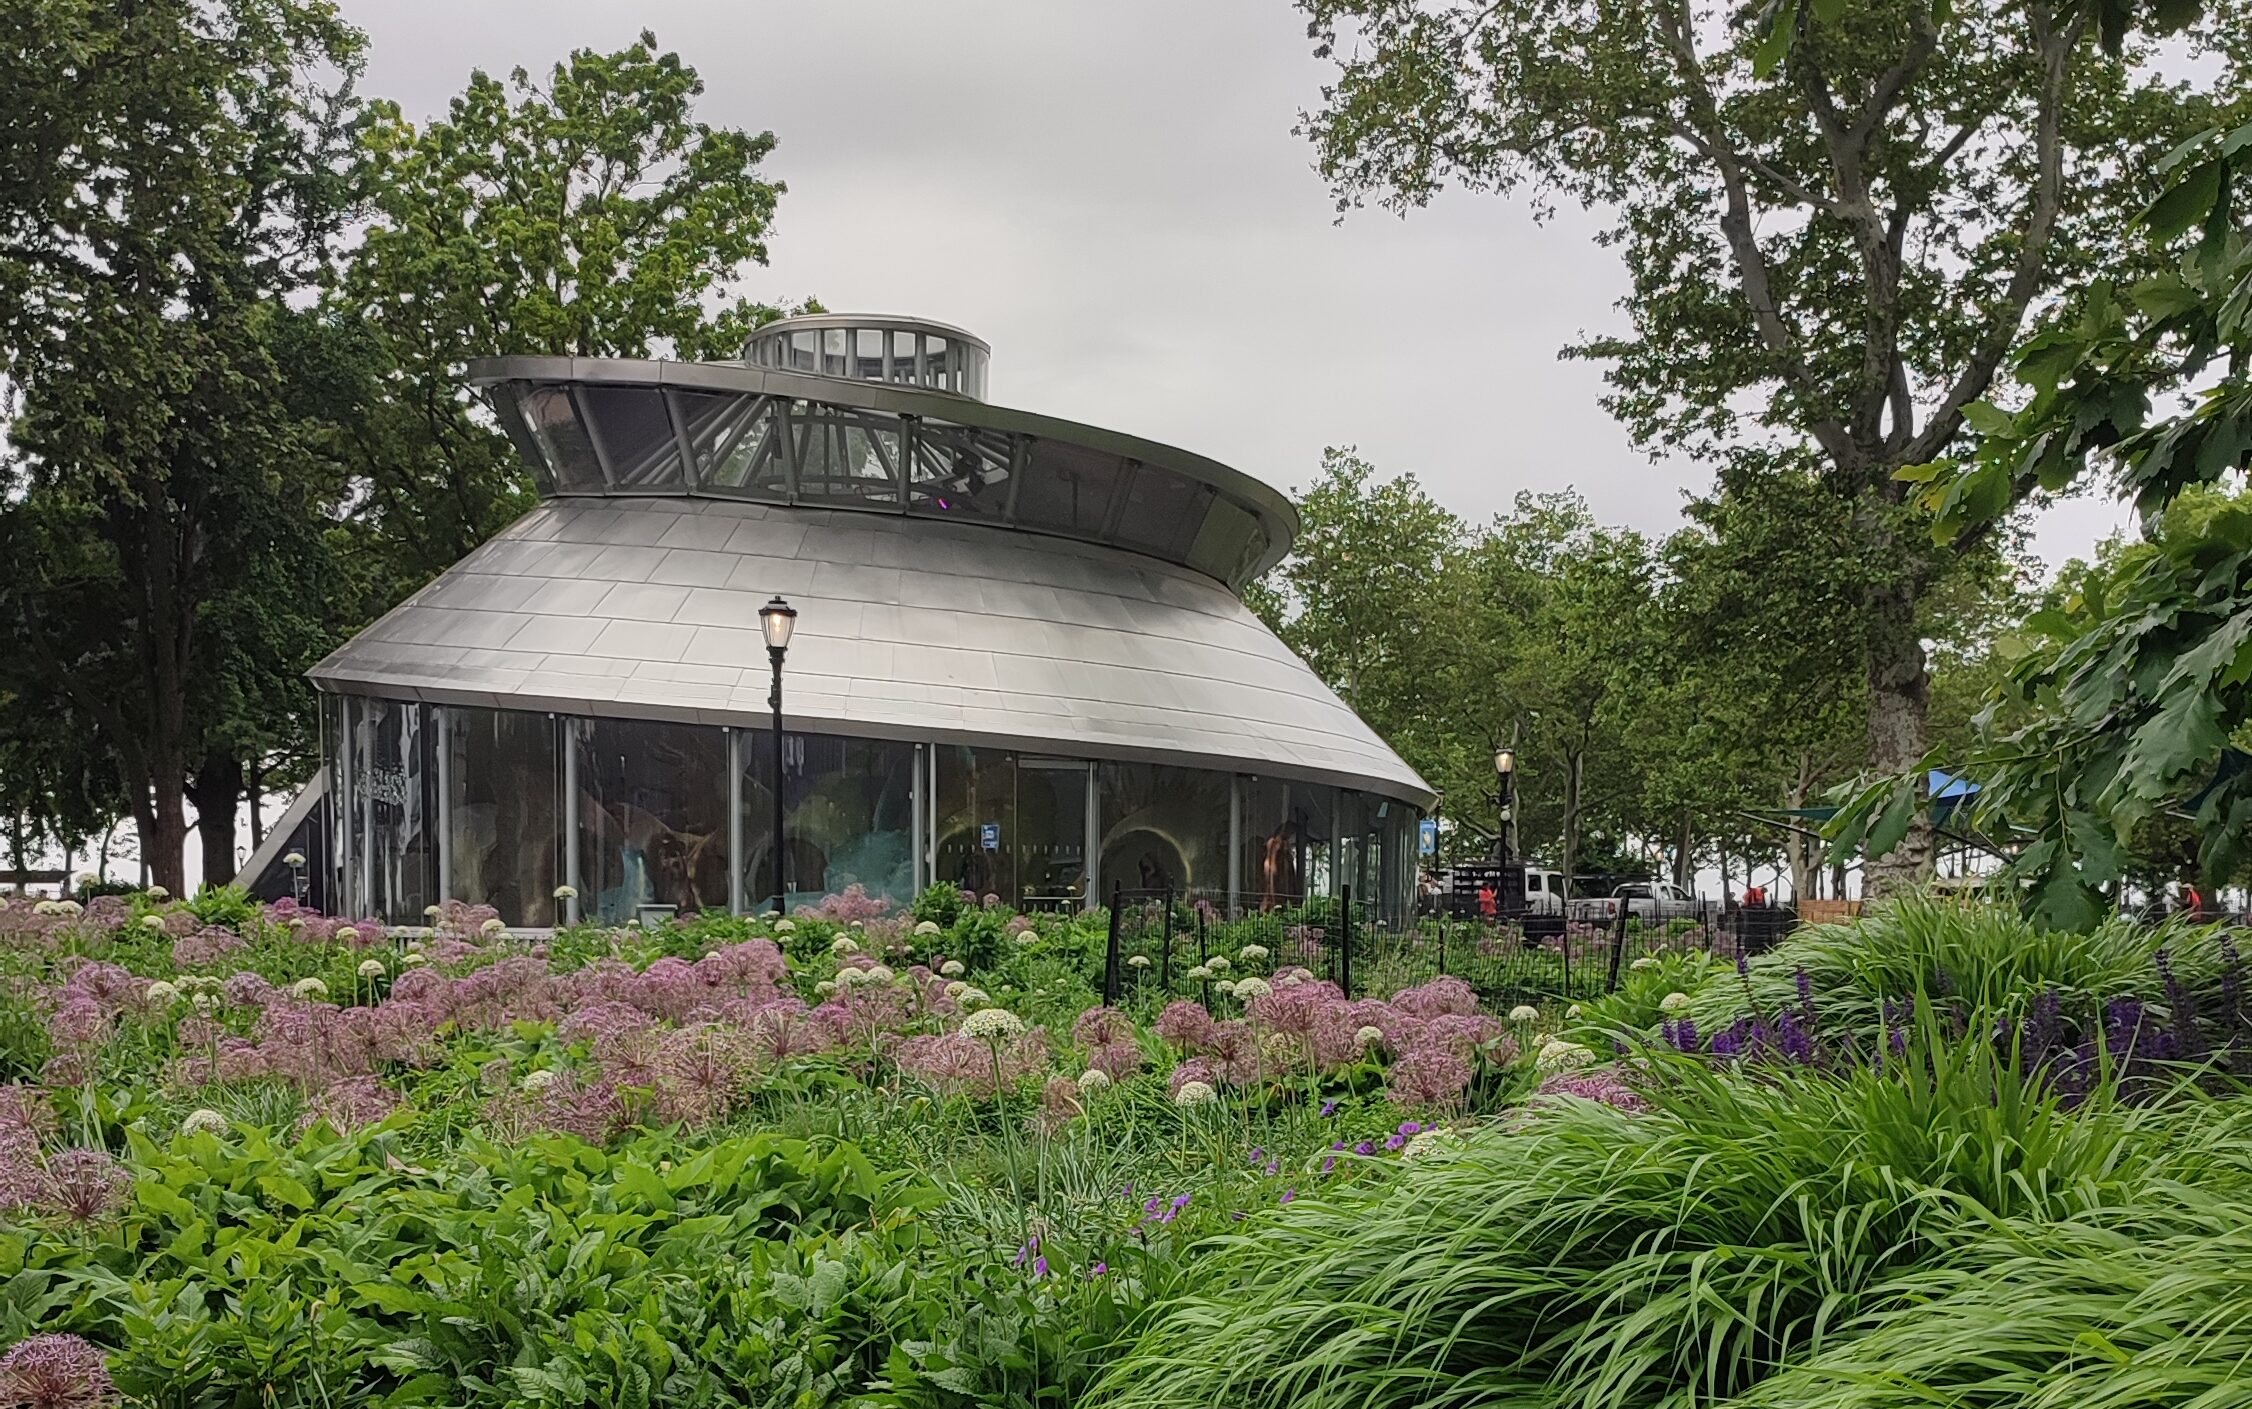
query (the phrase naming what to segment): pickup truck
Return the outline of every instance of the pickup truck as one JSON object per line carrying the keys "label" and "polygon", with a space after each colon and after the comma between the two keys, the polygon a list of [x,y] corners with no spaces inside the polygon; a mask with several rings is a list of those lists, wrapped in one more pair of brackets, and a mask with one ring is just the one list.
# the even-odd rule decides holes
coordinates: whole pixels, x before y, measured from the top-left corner
{"label": "pickup truck", "polygon": [[1575,923],[1606,924],[1616,921],[1623,906],[1631,918],[1639,919],[1645,924],[1659,924],[1678,918],[1694,918],[1700,913],[1700,903],[1693,894],[1669,882],[1658,881],[1622,885],[1610,897],[1569,901],[1568,916]]}
{"label": "pickup truck", "polygon": [[1528,867],[1525,871],[1525,898],[1523,914],[1531,916],[1562,917],[1565,905],[1563,879],[1559,872]]}

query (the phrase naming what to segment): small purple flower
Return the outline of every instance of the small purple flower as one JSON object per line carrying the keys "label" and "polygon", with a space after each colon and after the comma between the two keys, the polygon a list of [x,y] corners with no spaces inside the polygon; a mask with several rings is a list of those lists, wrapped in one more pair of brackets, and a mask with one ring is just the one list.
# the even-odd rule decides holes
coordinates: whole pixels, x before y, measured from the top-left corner
{"label": "small purple flower", "polygon": [[1404,1147],[1406,1141],[1406,1137],[1395,1132],[1385,1140],[1384,1145],[1388,1151],[1397,1151]]}
{"label": "small purple flower", "polygon": [[1231,1213],[1231,1221],[1243,1221],[1247,1216],[1244,1211],[1238,1210]]}
{"label": "small purple flower", "polygon": [[1162,1201],[1160,1196],[1151,1196],[1144,1204],[1144,1212],[1148,1215],[1154,1215],[1158,1213],[1161,1207]]}
{"label": "small purple flower", "polygon": [[1089,1269],[1088,1275],[1090,1280],[1102,1277],[1108,1272],[1107,1262],[1099,1261]]}
{"label": "small purple flower", "polygon": [[1256,1164],[1260,1163],[1267,1157],[1263,1147],[1253,1147],[1249,1155],[1249,1163]]}
{"label": "small purple flower", "polygon": [[1324,1175],[1333,1173],[1338,1158],[1333,1154],[1324,1158],[1319,1171]]}
{"label": "small purple flower", "polygon": [[1131,1182],[1127,1182],[1123,1187],[1122,1192],[1122,1197],[1131,1198],[1135,1189]]}
{"label": "small purple flower", "polygon": [[1331,1099],[1322,1103],[1319,1113],[1322,1118],[1330,1118],[1336,1116],[1339,1104],[1339,1100]]}
{"label": "small purple flower", "polygon": [[1341,1139],[1333,1141],[1330,1149],[1334,1151],[1341,1151],[1347,1148],[1347,1143]]}
{"label": "small purple flower", "polygon": [[1033,1263],[1033,1274],[1035,1278],[1044,1278],[1049,1275],[1049,1264],[1047,1259],[1044,1255],[1036,1258]]}
{"label": "small purple flower", "polygon": [[1171,1207],[1176,1211],[1187,1208],[1191,1202],[1193,1196],[1187,1192],[1175,1197],[1172,1202]]}
{"label": "small purple flower", "polygon": [[1028,1256],[1028,1249],[1021,1244],[1012,1261],[1012,1267],[1023,1268]]}
{"label": "small purple flower", "polygon": [[1356,1144],[1353,1148],[1355,1153],[1364,1156],[1374,1155],[1375,1149],[1373,1142],[1364,1139]]}
{"label": "small purple flower", "polygon": [[1280,1162],[1278,1157],[1269,1160],[1262,1170],[1264,1174],[1271,1177],[1279,1173]]}
{"label": "small purple flower", "polygon": [[1278,1200],[1279,1204],[1286,1205],[1294,1201],[1297,1196],[1297,1191],[1293,1187],[1283,1190]]}
{"label": "small purple flower", "polygon": [[1412,1120],[1401,1122],[1396,1131],[1400,1136],[1407,1137],[1420,1133],[1423,1128],[1422,1123]]}

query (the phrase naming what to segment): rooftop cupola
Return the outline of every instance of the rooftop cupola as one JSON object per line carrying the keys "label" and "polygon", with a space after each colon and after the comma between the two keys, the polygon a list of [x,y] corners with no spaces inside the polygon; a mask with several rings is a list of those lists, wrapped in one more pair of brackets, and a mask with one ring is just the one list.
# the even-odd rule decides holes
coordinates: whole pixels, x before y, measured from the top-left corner
{"label": "rooftop cupola", "polygon": [[990,346],[962,329],[929,320],[890,315],[822,314],[785,318],[765,325],[753,333],[746,347],[745,361],[753,366],[833,378],[908,385],[985,400]]}

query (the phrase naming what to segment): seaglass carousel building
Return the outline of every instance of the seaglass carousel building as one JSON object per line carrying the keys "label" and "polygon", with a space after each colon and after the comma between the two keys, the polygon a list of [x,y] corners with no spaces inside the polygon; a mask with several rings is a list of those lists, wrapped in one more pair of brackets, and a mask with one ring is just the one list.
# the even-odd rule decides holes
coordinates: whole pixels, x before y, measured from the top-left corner
{"label": "seaglass carousel building", "polygon": [[[474,363],[473,375],[537,479],[540,505],[316,666],[328,759],[321,778],[248,868],[272,889],[286,850],[306,851],[334,910],[412,924],[441,897],[493,904],[512,925],[771,906],[777,843],[792,905],[858,886],[898,900],[937,880],[1035,905],[1168,887],[1249,908],[1350,888],[1391,911],[1410,904],[1425,783],[1246,609],[1237,592],[1288,552],[1296,515],[1278,492],[1212,460],[1132,436],[986,403],[988,345],[959,329],[918,319],[821,315],[770,323],[731,364],[516,356]],[[781,773],[776,776],[762,607],[778,595],[797,610],[785,663]]]}

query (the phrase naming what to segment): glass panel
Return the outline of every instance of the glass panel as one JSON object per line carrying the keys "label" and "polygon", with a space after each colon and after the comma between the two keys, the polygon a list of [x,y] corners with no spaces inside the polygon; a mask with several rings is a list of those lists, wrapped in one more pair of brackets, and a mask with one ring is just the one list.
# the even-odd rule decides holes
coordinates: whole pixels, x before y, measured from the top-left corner
{"label": "glass panel", "polygon": [[982,400],[986,397],[987,373],[989,354],[981,349],[966,346],[964,350],[964,361],[961,390],[965,395]]}
{"label": "glass panel", "polygon": [[886,335],[881,329],[857,329],[851,335],[854,347],[854,365],[852,375],[861,379],[880,380],[884,378],[884,354]]}
{"label": "glass panel", "polygon": [[527,427],[553,472],[557,493],[601,493],[606,487],[599,464],[566,388],[554,386],[528,387],[519,403]]}
{"label": "glass panel", "polygon": [[857,413],[835,408],[799,402],[800,415],[794,415],[792,428],[799,455],[798,496],[804,501],[899,502],[899,424],[896,417]]}
{"label": "glass panel", "polygon": [[924,420],[917,423],[911,505],[926,511],[949,514],[963,513],[999,521],[1007,512],[1011,442],[1007,434]]}
{"label": "glass panel", "polygon": [[[869,895],[904,903],[913,899],[912,811],[915,752],[913,744],[793,733],[784,735],[785,877],[787,908],[810,904],[859,884]],[[742,891],[751,910],[769,909],[774,886],[769,839],[773,833],[772,736],[769,731],[748,731],[743,736],[745,865]]]}
{"label": "glass panel", "polygon": [[544,496],[555,491],[554,473],[547,460],[545,450],[527,421],[520,403],[526,389],[523,383],[511,382],[489,389],[488,399],[499,422],[525,465],[533,474],[538,492]]}
{"label": "glass panel", "polygon": [[1012,849],[1016,838],[1016,768],[1014,755],[995,751],[941,746],[937,750],[935,879],[978,894],[1017,895],[1017,883]]}
{"label": "glass panel", "polygon": [[1122,468],[1120,457],[1043,438],[1032,442],[1030,449],[1031,466],[1017,496],[1017,520],[1023,525],[1087,537],[1099,536],[1107,516],[1111,498]]}
{"label": "glass panel", "polygon": [[1334,833],[1337,839],[1337,870],[1329,894],[1339,894],[1342,887],[1350,886],[1355,899],[1366,901],[1371,895],[1370,876],[1373,860],[1364,798],[1360,794],[1340,789],[1335,795]]}
{"label": "glass panel", "polygon": [[577,392],[609,467],[612,488],[633,488],[684,485],[677,441],[661,392],[656,389],[586,385]]}
{"label": "glass panel", "polygon": [[633,917],[640,904],[671,905],[683,914],[726,908],[728,839],[725,739],[719,728],[647,721],[592,719],[578,723],[580,756],[575,820],[580,834],[581,910],[588,918],[616,924]]}
{"label": "glass panel", "polygon": [[1211,487],[1193,482],[1165,469],[1145,464],[1137,466],[1126,489],[1126,501],[1116,525],[1116,537],[1122,543],[1151,552],[1170,561],[1182,561],[1202,524],[1207,505],[1217,493]]}
{"label": "glass panel", "polygon": [[812,330],[800,330],[788,334],[789,342],[787,367],[794,371],[810,373],[818,370],[819,333]]}
{"label": "glass panel", "polygon": [[924,368],[922,382],[927,388],[948,389],[952,346],[949,340],[941,336],[926,334],[924,338]]}
{"label": "glass panel", "polygon": [[1127,889],[1191,891],[1222,895],[1228,886],[1230,775],[1172,766],[1105,762],[1096,765],[1101,863],[1097,871],[1105,894],[1114,883]]}
{"label": "glass panel", "polygon": [[842,377],[849,375],[847,355],[849,340],[849,330],[834,328],[820,330],[821,348],[820,373],[827,376]]}
{"label": "glass panel", "polygon": [[1186,555],[1186,564],[1231,584],[1236,583],[1266,545],[1266,537],[1255,516],[1240,505],[1215,497],[1209,504]]}
{"label": "glass panel", "polygon": [[1242,870],[1246,904],[1264,910],[1294,903],[1305,896],[1331,894],[1333,787],[1268,779],[1246,778],[1243,784],[1243,816],[1244,854]]}
{"label": "glass panel", "polygon": [[1062,760],[1023,761],[999,751],[941,747],[938,756],[937,878],[982,895],[994,894],[1017,904],[1029,898],[1081,897],[1085,891],[1088,765]]}
{"label": "glass panel", "polygon": [[359,699],[354,710],[355,800],[366,848],[363,864],[368,914],[394,924],[423,924],[425,907],[434,903],[435,837],[429,788],[433,781],[426,712],[419,705],[373,699]]}
{"label": "glass panel", "polygon": [[446,819],[450,873],[443,888],[449,898],[493,906],[510,925],[551,926],[557,922],[553,890],[560,884],[558,806],[560,783],[556,720],[544,714],[462,708],[445,708],[448,802]]}

